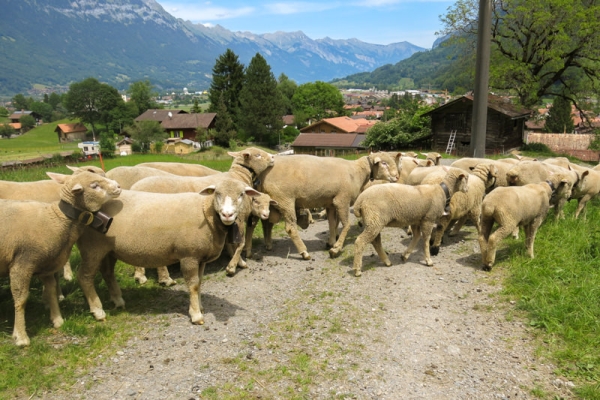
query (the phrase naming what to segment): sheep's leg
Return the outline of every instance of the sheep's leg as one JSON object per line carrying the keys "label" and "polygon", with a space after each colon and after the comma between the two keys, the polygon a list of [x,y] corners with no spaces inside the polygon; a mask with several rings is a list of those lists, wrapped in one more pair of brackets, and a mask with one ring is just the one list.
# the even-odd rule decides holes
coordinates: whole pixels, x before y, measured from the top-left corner
{"label": "sheep's leg", "polygon": [[494,218],[481,218],[478,228],[479,232],[478,238],[480,249],[482,256],[482,261],[484,264],[486,259],[487,255],[488,242],[493,226],[494,222]]}
{"label": "sheep's leg", "polygon": [[261,220],[262,225],[263,229],[263,233],[265,244],[265,248],[269,251],[273,249],[272,238],[272,234],[273,226],[274,224],[267,220]]}
{"label": "sheep's leg", "polygon": [[106,317],[102,304],[97,294],[94,284],[94,279],[102,261],[90,260],[88,256],[82,251],[82,260],[77,275],[77,279],[87,301],[91,312],[97,320],[103,321]]}
{"label": "sheep's leg", "polygon": [[[584,210],[587,203],[591,198],[592,196],[585,194],[582,198],[578,199],[578,205],[575,214],[575,218],[577,219],[582,211],[583,210]],[[584,215],[584,220],[585,218],[585,213]]]}
{"label": "sheep's leg", "polygon": [[381,232],[381,228],[371,225],[366,225],[362,233],[358,236],[355,242],[354,249],[354,256],[353,267],[355,272],[355,276],[357,277],[362,275],[362,258],[366,245],[373,242],[380,233]]}
{"label": "sheep's leg", "polygon": [[533,259],[534,257],[534,243],[536,235],[538,229],[541,225],[544,219],[545,218],[535,218],[526,228],[526,246],[528,255]]}
{"label": "sheep's leg", "polygon": [[64,295],[62,291],[62,289],[60,285],[60,275],[58,272],[54,274],[55,282],[55,292],[58,299],[58,301],[60,301],[64,300]]}
{"label": "sheep's leg", "polygon": [[373,239],[372,244],[384,265],[388,266],[389,268],[391,265],[391,261],[390,261],[388,256],[383,247],[382,242],[381,233],[380,233]]}
{"label": "sheep's leg", "polygon": [[441,243],[443,236],[448,226],[452,220],[451,214],[441,217],[433,234],[433,243],[430,249],[432,255],[436,256],[439,252],[439,247]]}
{"label": "sheep's leg", "polygon": [[494,233],[490,235],[487,243],[487,247],[486,256],[484,260],[484,265],[483,269],[486,271],[490,271],[495,261],[496,253],[498,245],[500,242],[514,231],[514,228],[510,226],[500,226]]}
{"label": "sheep's leg", "polygon": [[134,277],[135,281],[136,281],[141,285],[145,284],[147,282],[147,278],[145,275],[145,268],[141,267],[135,267]]}
{"label": "sheep's leg", "polygon": [[44,286],[43,294],[44,302],[48,305],[50,312],[50,319],[53,324],[54,328],[58,328],[63,325],[64,321],[61,315],[58,300],[57,291],[56,293],[57,282],[55,278],[55,274],[49,274],[51,275],[40,276]]}
{"label": "sheep's leg", "polygon": [[303,259],[307,260],[311,259],[311,257],[307,250],[307,249],[298,232],[297,227],[297,223],[295,206],[294,201],[284,203],[279,201],[279,209],[283,218],[285,222],[285,228],[286,232],[289,236]]}
{"label": "sheep's leg", "polygon": [[245,253],[247,259],[252,257],[252,244],[253,234],[256,224],[259,221],[253,221],[253,223],[246,225],[245,239],[244,249]]}
{"label": "sheep's leg", "polygon": [[[453,229],[449,232],[448,236],[453,236],[457,235],[466,222],[468,216],[465,215],[457,220],[456,219],[453,225]],[[478,219],[474,219],[475,223],[477,227],[478,230],[479,228],[477,223]]]}
{"label": "sheep's leg", "polygon": [[157,268],[158,280],[159,284],[163,285],[168,287],[176,284],[176,281],[171,278],[167,266],[162,266]]}
{"label": "sheep's leg", "polygon": [[[246,268],[248,267],[245,261],[242,259],[241,254],[245,246],[245,237],[246,223],[240,223],[240,229],[244,229],[244,234],[242,237],[242,241],[236,246],[231,259],[226,268],[226,273],[228,276],[232,276],[235,274],[237,265],[241,268]],[[230,251],[232,246],[228,246],[228,248]]]}
{"label": "sheep's leg", "polygon": [[348,233],[350,228],[349,219],[349,204],[340,204],[336,208],[336,212],[337,216],[336,220],[339,219],[342,224],[342,230],[340,233],[339,237],[332,248],[329,251],[331,258],[335,257],[341,254],[344,245],[345,239]]}
{"label": "sheep's leg", "polygon": [[415,249],[421,237],[421,229],[420,225],[412,225],[410,226],[412,233],[412,237],[411,241],[409,245],[402,255],[402,259],[405,263],[407,261],[410,255]]}
{"label": "sheep's leg", "polygon": [[564,207],[567,201],[568,200],[564,198],[560,198],[557,203],[555,209],[555,214],[556,212],[555,218],[556,220],[565,218],[564,213]]}
{"label": "sheep's leg", "polygon": [[27,346],[30,344],[30,340],[26,332],[25,313],[26,304],[29,293],[29,288],[33,270],[33,266],[29,266],[16,263],[11,267],[9,274],[11,290],[13,298],[15,311],[15,319],[13,333],[13,337],[17,346]]}
{"label": "sheep's leg", "polygon": [[190,295],[189,315],[190,315],[192,324],[204,324],[204,320],[202,314],[200,296],[201,278],[203,274],[205,262],[200,264],[198,260],[191,258],[187,258],[180,260],[181,270],[189,291]]}
{"label": "sheep's leg", "polygon": [[73,280],[73,272],[71,266],[70,261],[67,261],[63,267],[62,272],[63,277],[66,281],[70,281],[69,282]]}
{"label": "sheep's leg", "polygon": [[102,276],[108,288],[110,299],[115,305],[116,308],[125,308],[125,302],[122,296],[122,293],[115,276],[115,265],[117,260],[114,256],[108,255],[104,257],[101,263],[100,270]]}
{"label": "sheep's leg", "polygon": [[430,240],[433,228],[434,223],[426,223],[421,226],[421,236],[424,242],[423,247],[424,254],[425,258],[425,264],[428,266],[433,266],[433,261],[431,260],[430,247]]}
{"label": "sheep's leg", "polygon": [[[337,230],[339,223],[338,218],[336,214],[336,210],[333,206],[326,209],[327,211],[326,215],[328,220],[329,231],[329,235],[328,240],[326,244],[327,248],[332,249],[336,245],[337,235]],[[331,249],[329,253],[331,254]]]}

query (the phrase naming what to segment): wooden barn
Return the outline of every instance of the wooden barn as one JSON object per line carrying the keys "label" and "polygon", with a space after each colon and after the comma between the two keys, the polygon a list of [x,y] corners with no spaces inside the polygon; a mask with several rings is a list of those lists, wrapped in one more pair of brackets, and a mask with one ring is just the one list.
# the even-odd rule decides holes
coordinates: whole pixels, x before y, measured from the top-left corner
{"label": "wooden barn", "polygon": [[[525,122],[531,114],[531,110],[512,104],[509,99],[496,96],[488,95],[488,104],[486,139],[486,153],[491,154],[504,152],[509,149],[521,146],[524,142]],[[463,155],[468,154],[470,147],[472,119],[473,95],[466,95],[447,103],[425,114],[431,117],[432,137],[432,150],[440,152],[446,151],[452,131],[457,131],[452,154]]]}

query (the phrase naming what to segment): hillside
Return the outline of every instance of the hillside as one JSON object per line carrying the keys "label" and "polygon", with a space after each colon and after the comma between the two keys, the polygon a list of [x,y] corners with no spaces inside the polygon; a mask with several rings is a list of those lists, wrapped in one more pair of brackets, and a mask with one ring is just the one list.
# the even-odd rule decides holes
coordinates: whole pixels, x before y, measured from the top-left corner
{"label": "hillside", "polygon": [[40,2],[33,0],[6,0],[3,5],[3,17],[0,26],[0,52],[4,55],[0,75],[0,94],[22,93],[37,85],[56,87],[70,84],[92,76],[119,89],[124,89],[133,81],[148,79],[159,89],[179,89],[186,87],[195,90],[206,89],[210,83],[212,68],[217,57],[231,47],[245,66],[256,53],[262,53],[276,76],[282,72],[299,83],[317,80],[328,81],[337,77],[372,70],[382,65],[396,62],[424,49],[406,42],[383,45],[370,44],[355,40],[310,39],[301,32],[277,32],[270,34],[257,35],[247,32],[232,32],[220,26],[210,28],[173,17],[153,0],[47,0]]}

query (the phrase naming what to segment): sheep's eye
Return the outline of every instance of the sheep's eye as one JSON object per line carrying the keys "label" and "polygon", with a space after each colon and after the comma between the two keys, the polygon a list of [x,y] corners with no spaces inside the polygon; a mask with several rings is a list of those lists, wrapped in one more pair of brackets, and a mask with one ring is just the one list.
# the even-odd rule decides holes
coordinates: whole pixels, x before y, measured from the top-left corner
{"label": "sheep's eye", "polygon": [[388,163],[384,161],[382,163],[383,166],[388,166]]}
{"label": "sheep's eye", "polygon": [[91,183],[90,187],[93,189],[95,189],[99,187],[99,184],[96,182],[92,182],[94,183]]}

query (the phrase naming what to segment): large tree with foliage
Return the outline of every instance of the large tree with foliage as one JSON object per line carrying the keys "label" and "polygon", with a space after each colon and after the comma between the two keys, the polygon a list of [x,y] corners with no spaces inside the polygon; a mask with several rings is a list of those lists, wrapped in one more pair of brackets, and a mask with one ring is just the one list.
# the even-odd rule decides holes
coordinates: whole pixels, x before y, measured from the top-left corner
{"label": "large tree with foliage", "polygon": [[251,60],[245,72],[245,78],[243,87],[240,93],[240,104],[239,127],[247,138],[253,137],[259,142],[267,142],[271,144],[277,143],[278,134],[283,126],[283,107],[280,93],[277,89],[277,81],[272,72],[270,67],[262,55],[257,53]]}
{"label": "large tree with foliage", "polygon": [[231,140],[235,138],[236,134],[236,131],[234,123],[230,115],[227,111],[224,99],[225,95],[222,92],[217,102],[215,111],[217,115],[216,117],[214,131],[214,139],[216,144],[223,147],[228,147]]}
{"label": "large tree with foliage", "polygon": [[158,94],[153,91],[153,86],[148,79],[143,81],[137,81],[130,84],[128,90],[127,88],[127,93],[130,99],[130,102],[136,105],[137,109],[137,114],[136,116],[141,114],[150,109],[160,108],[154,100]]}
{"label": "large tree with foliage", "polygon": [[29,109],[34,112],[40,115],[43,122],[52,122],[53,111],[52,106],[48,103],[35,101],[30,104]]}
{"label": "large tree with foliage", "polygon": [[14,128],[8,124],[4,123],[6,124],[0,124],[0,137],[3,138],[10,139],[11,135],[12,135],[16,133]]}
{"label": "large tree with foliage", "polygon": [[95,125],[103,122],[105,123],[109,121],[111,111],[124,101],[116,89],[107,84],[101,83],[95,78],[90,77],[80,82],[71,84],[64,100],[64,105],[68,111],[81,120],[81,122],[90,124],[94,133],[96,132]]}
{"label": "large tree with foliage", "polygon": [[209,112],[217,112],[217,110],[221,96],[226,109],[235,126],[237,126],[240,104],[239,96],[243,86],[244,78],[244,65],[239,62],[238,57],[231,49],[227,49],[226,52],[218,57],[212,71],[212,80],[209,92]]}
{"label": "large tree with foliage", "polygon": [[30,104],[34,102],[33,98],[27,98],[22,94],[16,94],[12,99],[12,103],[13,107],[17,110],[29,110]]}
{"label": "large tree with foliage", "polygon": [[125,132],[131,137],[142,152],[144,153],[149,152],[151,143],[157,141],[161,141],[167,138],[167,134],[160,124],[156,121],[144,120],[146,121],[137,121],[133,124],[125,128]]}
{"label": "large tree with foliage", "polygon": [[[491,0],[493,13],[491,38],[492,50],[490,69],[490,87],[497,89],[515,92],[524,106],[536,105],[543,96],[554,95],[563,95],[578,105],[578,96],[597,88],[600,71],[600,3],[588,0]],[[454,34],[455,40],[469,39],[474,42],[476,35],[478,11],[478,0],[458,0],[441,19],[444,24],[443,34]]]}
{"label": "large tree with foliage", "polygon": [[545,131],[551,133],[570,133],[574,130],[574,125],[571,113],[571,103],[563,97],[558,97],[554,99],[552,106],[549,110],[545,123]]}
{"label": "large tree with foliage", "polygon": [[343,110],[344,102],[341,92],[333,85],[320,81],[316,81],[303,84],[298,86],[293,96],[292,101],[295,110],[300,110],[305,117],[309,119],[319,120],[328,117],[345,115]]}
{"label": "large tree with foliage", "polygon": [[281,73],[277,80],[277,89],[280,93],[284,110],[284,115],[292,115],[294,111],[293,108],[292,98],[298,86],[295,81],[291,80],[283,73]]}
{"label": "large tree with foliage", "polygon": [[422,115],[434,108],[427,105],[420,105],[415,109],[409,109],[401,110],[397,116],[388,121],[382,121],[377,123],[368,130],[364,144],[369,147],[374,147],[380,149],[400,149],[407,146],[411,142],[416,139],[426,136],[431,133],[430,123],[431,125],[430,117]]}

